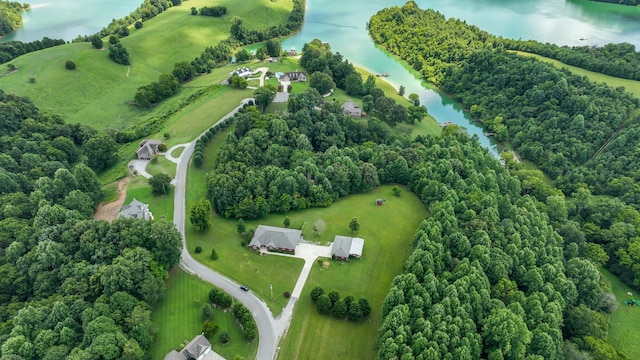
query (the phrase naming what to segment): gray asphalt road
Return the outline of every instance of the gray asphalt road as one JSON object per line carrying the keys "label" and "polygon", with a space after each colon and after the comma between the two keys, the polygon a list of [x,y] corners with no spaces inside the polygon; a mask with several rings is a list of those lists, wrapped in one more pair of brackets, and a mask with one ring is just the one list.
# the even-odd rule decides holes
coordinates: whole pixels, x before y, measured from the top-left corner
{"label": "gray asphalt road", "polygon": [[[194,274],[202,279],[215,285],[240,301],[251,311],[256,322],[259,340],[257,356],[257,360],[270,360],[274,359],[278,339],[275,321],[266,304],[251,293],[242,291],[239,287],[240,285],[215,272],[193,259],[187,249],[184,233],[186,217],[185,200],[187,168],[195,147],[195,140],[186,146],[179,159],[176,172],[174,194],[174,224],[182,235],[183,247],[180,266],[186,271]],[[240,106],[219,121],[216,125],[228,117],[233,116]],[[245,99],[243,103],[249,100]]]}

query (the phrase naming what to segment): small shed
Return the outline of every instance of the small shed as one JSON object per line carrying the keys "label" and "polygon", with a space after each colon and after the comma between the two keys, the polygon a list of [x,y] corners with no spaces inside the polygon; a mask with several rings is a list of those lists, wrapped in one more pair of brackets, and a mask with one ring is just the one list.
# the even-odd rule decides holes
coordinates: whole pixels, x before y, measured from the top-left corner
{"label": "small shed", "polygon": [[378,206],[382,206],[384,203],[384,199],[376,199],[376,205]]}

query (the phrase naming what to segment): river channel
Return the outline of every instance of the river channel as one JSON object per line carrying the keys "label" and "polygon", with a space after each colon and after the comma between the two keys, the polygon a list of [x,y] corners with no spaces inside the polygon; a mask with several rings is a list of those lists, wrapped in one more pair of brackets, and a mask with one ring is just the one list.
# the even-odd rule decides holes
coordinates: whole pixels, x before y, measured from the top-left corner
{"label": "river channel", "polygon": [[[416,0],[420,7],[438,10],[447,17],[459,18],[493,34],[513,39],[530,39],[562,45],[601,45],[612,42],[628,42],[640,47],[640,7],[607,4],[581,0]],[[388,81],[397,87],[404,86],[407,94],[414,93],[418,94],[431,115],[439,122],[452,122],[465,128],[470,135],[476,135],[484,146],[497,156],[497,148],[490,138],[485,137],[481,128],[473,124],[455,101],[431,87],[414,72],[404,66],[402,62],[375,46],[369,37],[366,28],[366,23],[373,14],[385,7],[404,4],[405,0],[385,0],[381,1],[361,0],[338,1],[332,0],[307,0],[307,11],[302,31],[283,41],[285,49],[292,47],[301,49],[304,43],[316,38],[331,44],[333,51],[338,51],[352,62],[375,73],[389,73]],[[6,36],[3,40],[33,41],[45,36],[70,40],[77,36],[95,33],[115,18],[124,17],[141,4],[140,0],[34,0],[29,2],[33,9],[23,14],[24,26],[16,32]]]}

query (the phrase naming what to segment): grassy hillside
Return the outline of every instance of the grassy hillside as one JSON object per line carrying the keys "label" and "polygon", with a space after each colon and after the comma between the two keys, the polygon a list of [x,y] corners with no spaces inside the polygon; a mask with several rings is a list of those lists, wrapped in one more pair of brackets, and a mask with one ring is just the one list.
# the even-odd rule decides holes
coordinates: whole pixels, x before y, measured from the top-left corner
{"label": "grassy hillside", "polygon": [[[609,318],[610,322],[608,336],[608,340],[616,350],[625,355],[630,359],[635,359],[640,352],[640,315],[640,307],[637,306],[625,305],[624,301],[630,299],[640,299],[637,289],[632,289],[621,282],[615,275],[611,274],[608,270],[601,268],[600,270],[611,286],[612,291],[616,297],[618,306],[617,310],[613,311]],[[631,292],[634,296],[629,296],[627,292]]]}
{"label": "grassy hillside", "polygon": [[[193,60],[208,46],[214,45],[229,35],[230,22],[233,16],[246,18],[246,26],[250,28],[265,28],[285,22],[293,5],[292,0],[254,0],[250,1],[210,0],[191,0],[181,6],[174,7],[144,23],[144,28],[137,30],[131,29],[131,35],[122,39],[123,45],[130,51],[132,66],[119,65],[108,59],[108,50],[94,50],[89,43],[69,44],[28,54],[11,61],[20,71],[0,79],[2,90],[30,97],[41,109],[62,115],[66,122],[87,124],[99,128],[123,128],[140,117],[149,117],[161,112],[168,106],[164,104],[150,110],[141,110],[126,104],[132,98],[137,88],[156,80],[160,74],[170,72],[176,62]],[[223,18],[190,15],[190,8],[215,5],[226,5],[229,13]],[[76,63],[77,69],[73,71],[66,70],[64,64],[69,59]],[[36,78],[34,83],[28,82],[31,77]]]}

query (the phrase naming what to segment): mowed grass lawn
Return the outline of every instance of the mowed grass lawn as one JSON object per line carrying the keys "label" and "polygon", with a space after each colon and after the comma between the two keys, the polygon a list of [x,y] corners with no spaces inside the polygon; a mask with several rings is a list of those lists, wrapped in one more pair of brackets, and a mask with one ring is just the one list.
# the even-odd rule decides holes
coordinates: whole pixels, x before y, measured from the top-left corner
{"label": "mowed grass lawn", "polygon": [[[69,123],[82,123],[98,128],[123,128],[141,118],[157,116],[178,100],[169,100],[150,110],[139,109],[127,104],[133,97],[137,88],[157,80],[159,75],[171,72],[175,63],[183,61],[192,61],[206,48],[229,36],[230,22],[235,15],[245,19],[245,25],[251,29],[261,29],[285,23],[293,5],[292,0],[262,0],[242,1],[220,0],[192,0],[180,6],[173,7],[144,23],[144,27],[138,30],[131,28],[131,35],[120,40],[130,53],[131,65],[127,66],[116,64],[108,58],[108,50],[94,50],[90,43],[68,44],[28,54],[11,61],[20,71],[2,78],[3,91],[30,97],[40,109],[61,115]],[[190,15],[190,7],[226,5],[229,13],[223,18]],[[74,61],[78,67],[73,71],[66,70],[64,64],[68,60]],[[187,96],[196,90],[183,89],[175,98]],[[35,77],[35,83],[29,83],[29,77]],[[105,49],[109,45],[105,40]]]}
{"label": "mowed grass lawn", "polygon": [[[419,199],[404,187],[399,198],[392,195],[392,186],[382,186],[368,193],[350,196],[337,202],[327,209],[312,209],[289,214],[294,224],[302,218],[312,221],[322,217],[328,227],[319,240],[323,243],[332,239],[334,235],[359,236],[365,240],[362,259],[353,259],[348,262],[329,260],[330,266],[325,270],[315,264],[294,311],[294,315],[290,329],[281,344],[278,359],[375,359],[374,347],[378,329],[382,323],[381,310],[382,304],[394,277],[403,272],[403,266],[412,249],[411,241],[417,228],[426,215],[426,209]],[[308,295],[314,286],[321,286],[327,293],[335,289],[343,297],[351,294],[357,298],[364,296],[370,301],[372,312],[370,319],[361,323],[354,323],[319,314]],[[348,227],[349,220],[357,216],[361,229],[354,235]],[[315,239],[309,223],[305,228],[305,238]],[[375,198],[386,198],[384,206],[375,206]]]}
{"label": "mowed grass lawn", "polygon": [[[624,301],[630,299],[640,299],[640,294],[635,290],[625,285],[614,275],[602,267],[600,271],[608,281],[618,301],[618,308],[609,317],[610,323],[608,335],[608,340],[617,351],[625,355],[630,359],[636,359],[640,353],[640,306],[635,306],[625,305]],[[628,296],[626,292],[631,292],[633,296]]]}
{"label": "mowed grass lawn", "polygon": [[[179,347],[201,333],[202,321],[200,314],[203,305],[208,302],[208,292],[212,289],[212,285],[184,272],[179,269],[174,269],[166,283],[167,290],[164,297],[154,307],[152,314],[152,321],[156,329],[155,341],[151,349],[151,360],[163,360],[166,354],[172,350]],[[257,342],[248,343],[244,340],[240,329],[230,311],[225,312],[214,307],[213,316],[213,322],[219,326],[219,331],[210,340],[213,350],[227,359],[233,359],[237,354],[246,359],[254,358],[257,351]],[[221,330],[228,330],[232,341],[226,346],[222,346],[218,339]]]}

